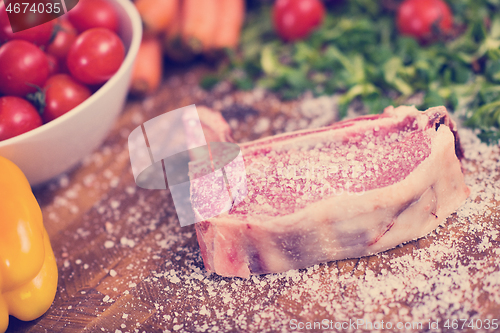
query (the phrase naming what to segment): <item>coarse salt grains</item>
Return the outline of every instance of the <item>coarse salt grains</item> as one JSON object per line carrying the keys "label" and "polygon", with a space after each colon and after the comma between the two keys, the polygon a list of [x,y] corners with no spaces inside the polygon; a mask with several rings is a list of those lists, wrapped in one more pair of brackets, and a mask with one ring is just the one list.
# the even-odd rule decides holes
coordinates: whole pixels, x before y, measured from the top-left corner
{"label": "coarse salt grains", "polygon": [[[497,164],[500,156],[498,147],[483,145],[470,130],[461,130],[460,134],[467,158],[463,163],[467,183],[471,190],[471,195],[453,218],[449,219],[438,234],[433,232],[420,247],[411,246],[409,251],[396,253],[391,251],[370,257],[361,258],[351,271],[340,262],[319,265],[303,270],[257,276],[247,280],[235,279],[222,279],[214,275],[203,275],[203,270],[193,275],[193,271],[199,271],[199,253],[188,253],[184,269],[166,272],[164,278],[175,284],[177,288],[165,288],[163,301],[181,305],[183,297],[187,294],[199,301],[199,305],[181,316],[192,318],[189,325],[176,324],[171,326],[172,320],[165,321],[166,326],[179,331],[212,331],[215,326],[248,331],[266,331],[290,329],[289,320],[303,318],[325,319],[339,321],[359,318],[372,323],[382,320],[396,323],[400,321],[421,322],[424,326],[438,318],[484,318],[478,306],[483,298],[499,303],[500,280],[498,276],[498,268],[488,251],[495,252],[494,246],[499,240],[498,212],[489,210],[497,205],[493,201],[500,196],[500,187],[495,186],[499,175]],[[474,235],[481,238],[476,244],[466,237],[471,227],[482,231]],[[210,317],[201,314],[210,311],[214,315]],[[373,259],[380,263],[371,266]],[[214,291],[205,295],[206,290]],[[473,200],[479,196],[481,201]]]}

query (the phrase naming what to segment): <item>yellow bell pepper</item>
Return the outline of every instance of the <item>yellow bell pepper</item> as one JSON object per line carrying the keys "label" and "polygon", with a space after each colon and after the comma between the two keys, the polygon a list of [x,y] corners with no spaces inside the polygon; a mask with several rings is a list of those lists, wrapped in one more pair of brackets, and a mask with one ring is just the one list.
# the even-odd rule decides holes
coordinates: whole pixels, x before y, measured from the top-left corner
{"label": "yellow bell pepper", "polygon": [[22,171],[12,162],[0,156],[0,332],[6,331],[9,321],[9,314],[23,321],[34,320],[47,311],[54,299],[57,287],[58,273],[55,259],[48,235],[43,225],[41,210]]}

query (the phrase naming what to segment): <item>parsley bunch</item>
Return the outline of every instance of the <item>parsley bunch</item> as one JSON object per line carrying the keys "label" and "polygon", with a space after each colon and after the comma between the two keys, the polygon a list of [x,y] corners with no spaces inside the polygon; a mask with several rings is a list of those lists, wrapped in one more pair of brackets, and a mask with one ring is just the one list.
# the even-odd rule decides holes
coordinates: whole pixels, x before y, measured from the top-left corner
{"label": "parsley bunch", "polygon": [[[438,105],[444,105],[461,116],[467,126],[480,129],[480,137],[487,142],[497,142],[500,137],[500,0],[456,0],[450,3],[454,14],[455,28],[454,36],[445,40],[436,40],[423,46],[414,39],[400,35],[395,26],[395,10],[384,7],[384,1],[372,0],[350,0],[329,9],[323,25],[305,40],[287,44],[280,40],[273,30],[269,6],[264,5],[249,13],[246,25],[243,30],[239,49],[229,53],[229,62],[220,69],[216,79],[227,79],[240,89],[250,89],[257,85],[277,92],[284,99],[296,98],[308,90],[316,95],[341,93],[340,110],[344,116],[348,106],[354,99],[360,99],[371,113],[380,113],[385,106],[403,104],[412,96],[419,95],[421,102],[417,107],[421,109]],[[204,81],[206,85],[216,82],[213,77]]]}

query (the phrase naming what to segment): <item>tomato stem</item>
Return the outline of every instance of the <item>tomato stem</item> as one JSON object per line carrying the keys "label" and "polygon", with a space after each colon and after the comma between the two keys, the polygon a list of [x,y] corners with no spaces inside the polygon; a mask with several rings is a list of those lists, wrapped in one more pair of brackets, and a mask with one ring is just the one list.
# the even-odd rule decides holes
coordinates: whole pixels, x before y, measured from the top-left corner
{"label": "tomato stem", "polygon": [[32,103],[35,107],[40,115],[42,115],[45,109],[46,103],[46,97],[45,90],[38,86],[29,83],[25,83],[28,85],[33,87],[37,89],[37,91],[26,95],[26,99]]}

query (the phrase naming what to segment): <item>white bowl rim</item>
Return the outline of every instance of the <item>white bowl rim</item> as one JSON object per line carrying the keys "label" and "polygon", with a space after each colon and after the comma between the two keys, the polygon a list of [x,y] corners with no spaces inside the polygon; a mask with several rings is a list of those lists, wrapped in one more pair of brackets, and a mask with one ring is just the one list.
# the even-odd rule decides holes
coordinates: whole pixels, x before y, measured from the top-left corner
{"label": "white bowl rim", "polygon": [[142,21],[133,3],[129,0],[113,0],[121,6],[125,11],[130,19],[132,28],[132,38],[126,55],[119,69],[108,81],[87,99],[76,107],[57,118],[32,130],[8,139],[0,141],[0,148],[28,139],[52,128],[58,125],[62,122],[80,112],[104,94],[122,77],[129,67],[133,66],[133,62],[138,51],[142,38]]}

